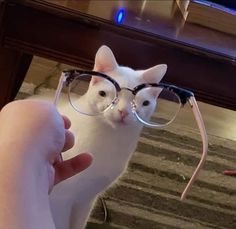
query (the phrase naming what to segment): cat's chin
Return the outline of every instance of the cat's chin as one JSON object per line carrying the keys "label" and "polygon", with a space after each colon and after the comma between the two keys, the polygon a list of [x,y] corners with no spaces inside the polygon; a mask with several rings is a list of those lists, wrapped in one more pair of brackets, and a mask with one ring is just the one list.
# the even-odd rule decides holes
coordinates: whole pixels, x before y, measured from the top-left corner
{"label": "cat's chin", "polygon": [[134,129],[138,128],[138,129],[142,127],[143,126],[139,123],[132,121],[134,120],[124,119],[116,119],[112,118],[114,119],[107,120],[107,123],[114,128],[125,128]]}
{"label": "cat's chin", "polygon": [[120,119],[122,120],[118,120],[114,122],[117,123],[117,124],[123,126],[121,125],[126,126],[128,125],[128,122],[124,120]]}
{"label": "cat's chin", "polygon": [[113,120],[109,119],[111,120],[106,120],[107,123],[114,128],[117,127],[123,127],[130,126],[130,123],[124,120],[118,119],[111,119]]}
{"label": "cat's chin", "polygon": [[[129,128],[134,129],[138,128],[138,129],[142,128],[143,125],[137,120],[135,120],[135,117],[131,116],[129,116],[125,118],[121,118],[120,116],[110,115],[103,115],[105,116],[100,116],[99,120],[103,123],[108,125],[109,126],[113,128]],[[97,117],[96,118],[97,120]]]}

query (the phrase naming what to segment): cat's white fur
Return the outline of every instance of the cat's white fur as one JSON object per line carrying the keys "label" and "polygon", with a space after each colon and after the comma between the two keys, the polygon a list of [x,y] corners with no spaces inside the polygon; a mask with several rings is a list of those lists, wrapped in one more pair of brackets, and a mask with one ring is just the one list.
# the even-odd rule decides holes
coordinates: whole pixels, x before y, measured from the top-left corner
{"label": "cat's white fur", "polygon": [[[122,90],[119,96],[119,100],[115,107],[109,110],[102,115],[96,116],[88,116],[80,114],[74,110],[68,103],[60,108],[61,112],[69,117],[72,123],[71,131],[75,134],[76,138],[75,147],[63,155],[64,159],[70,158],[81,152],[89,152],[93,154],[94,159],[92,165],[87,169],[81,173],[55,186],[50,196],[53,216],[57,229],[80,229],[84,227],[94,202],[99,193],[107,189],[125,170],[131,156],[134,151],[141,131],[143,126],[135,117],[132,113],[130,103],[133,99],[133,95],[128,90]],[[163,64],[144,70],[135,71],[131,68],[119,66],[111,50],[106,46],[102,46],[97,52],[95,59],[95,63],[94,70],[102,72],[110,76],[116,80],[121,87],[133,88],[142,83],[159,83],[166,71],[167,66]],[[90,87],[89,96],[99,96],[93,91],[100,83],[96,83]]]}

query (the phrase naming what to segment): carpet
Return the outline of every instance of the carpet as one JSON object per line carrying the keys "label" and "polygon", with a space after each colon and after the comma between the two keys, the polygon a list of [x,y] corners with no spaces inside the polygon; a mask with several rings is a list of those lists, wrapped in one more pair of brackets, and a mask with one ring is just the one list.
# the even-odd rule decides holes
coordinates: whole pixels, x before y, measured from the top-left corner
{"label": "carpet", "polygon": [[145,129],[142,133],[136,150],[129,164],[128,170],[119,180],[116,184],[104,193],[103,197],[106,203],[108,210],[108,222],[102,226],[101,222],[103,219],[103,208],[99,199],[89,221],[94,223],[88,224],[87,229],[94,228],[155,229],[200,228],[236,228],[236,200],[235,196],[236,192],[236,178],[222,175],[222,171],[226,169],[233,169],[236,164],[236,150],[233,149],[234,142],[223,139],[210,137],[210,141],[207,161],[185,202],[180,202],[180,195],[192,174],[200,158],[201,146],[201,142],[189,134],[185,135],[177,134],[180,132],[185,134],[189,131],[176,131],[176,133],[167,130]]}
{"label": "carpet", "polygon": [[[222,171],[226,169],[232,169],[236,168],[236,143],[232,141],[212,136],[209,136],[209,148],[207,160],[199,176],[186,200],[181,202],[180,197],[200,158],[202,145],[197,131],[173,124],[171,128],[159,130],[156,129],[144,128],[135,152],[132,157],[127,170],[119,180],[109,189],[101,195],[106,204],[108,212],[107,222],[103,223],[104,217],[104,213],[101,199],[98,199],[96,203],[86,228],[91,229],[95,228],[112,229],[188,229],[194,228],[199,229],[217,228],[221,229],[232,228],[236,228],[236,178],[222,175]],[[23,92],[18,94],[18,98],[23,98],[27,97],[27,93]]]}

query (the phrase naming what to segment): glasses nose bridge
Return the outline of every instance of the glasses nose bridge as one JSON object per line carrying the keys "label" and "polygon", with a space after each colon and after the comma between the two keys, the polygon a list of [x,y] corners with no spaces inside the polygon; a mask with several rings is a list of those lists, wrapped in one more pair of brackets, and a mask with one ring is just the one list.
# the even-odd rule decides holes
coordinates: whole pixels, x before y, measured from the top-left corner
{"label": "glasses nose bridge", "polygon": [[119,103],[120,99],[120,98],[119,94],[123,91],[131,92],[131,96],[132,96],[130,99],[130,103],[131,109],[133,112],[135,107],[134,103],[135,105],[134,100],[135,96],[135,92],[132,88],[128,87],[121,87],[119,92],[117,100],[116,99],[116,104]]}
{"label": "glasses nose bridge", "polygon": [[134,111],[136,106],[135,105],[134,99],[135,97],[135,92],[132,88],[128,87],[121,87],[119,92],[118,97],[115,103],[116,103],[116,106],[120,101],[121,103],[123,102],[119,100],[121,99],[122,101],[121,97],[119,95],[122,91],[131,92],[131,96],[130,98],[129,105],[133,114]]}
{"label": "glasses nose bridge", "polygon": [[127,91],[131,92],[133,96],[134,94],[135,96],[134,90],[132,88],[128,87],[121,87],[121,90],[120,91],[124,90]]}
{"label": "glasses nose bridge", "polygon": [[[135,96],[135,92],[132,88],[126,87],[121,87],[120,94],[122,91],[126,92],[124,91],[129,92],[131,92],[131,96],[130,99],[132,104],[133,101]],[[118,96],[119,98],[119,95]]]}

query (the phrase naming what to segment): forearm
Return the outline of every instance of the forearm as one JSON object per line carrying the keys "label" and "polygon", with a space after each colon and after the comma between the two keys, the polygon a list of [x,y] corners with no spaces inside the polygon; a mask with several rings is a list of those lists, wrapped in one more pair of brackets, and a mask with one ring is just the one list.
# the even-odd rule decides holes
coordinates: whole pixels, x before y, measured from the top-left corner
{"label": "forearm", "polygon": [[7,144],[1,145],[0,143],[0,153],[1,151],[0,160],[1,164],[0,169],[0,203],[1,207],[0,216],[0,228],[25,229],[50,229],[55,228],[51,215],[49,204],[47,186],[45,176],[48,176],[46,168],[41,168],[42,173],[40,174],[33,172],[36,171],[35,164],[30,160],[27,162],[21,162],[21,160],[28,160],[28,158],[23,158],[23,155],[31,155],[20,152],[23,148],[19,147],[16,153],[16,146]]}

